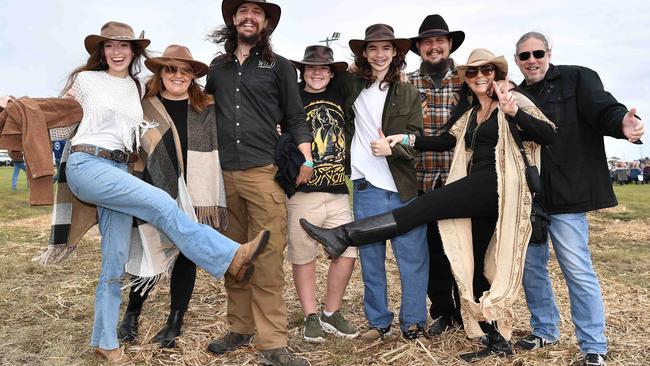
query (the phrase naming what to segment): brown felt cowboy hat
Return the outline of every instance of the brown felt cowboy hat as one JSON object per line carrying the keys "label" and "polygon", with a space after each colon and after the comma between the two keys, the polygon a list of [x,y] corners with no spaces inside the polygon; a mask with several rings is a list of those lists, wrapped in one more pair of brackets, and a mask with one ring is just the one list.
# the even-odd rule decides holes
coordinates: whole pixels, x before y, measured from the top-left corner
{"label": "brown felt cowboy hat", "polygon": [[233,16],[239,7],[240,6],[245,3],[253,3],[262,7],[268,20],[268,28],[271,33],[274,30],[279,22],[281,14],[281,8],[276,4],[267,2],[266,0],[224,0],[222,3],[222,13],[226,25],[233,25]]}
{"label": "brown felt cowboy hat", "polygon": [[336,71],[343,71],[347,70],[348,64],[345,62],[335,62],[333,56],[333,50],[329,47],[318,45],[307,46],[302,61],[298,61],[290,60],[298,69],[307,65],[316,66],[325,66],[332,65]]}
{"label": "brown felt cowboy hat", "polygon": [[428,15],[423,21],[420,27],[418,36],[411,38],[412,43],[410,49],[410,50],[419,55],[420,55],[417,44],[421,39],[448,35],[452,40],[452,46],[449,53],[453,53],[457,49],[458,49],[465,39],[465,33],[462,31],[449,31],[449,27],[443,18],[437,14]]}
{"label": "brown felt cowboy hat", "polygon": [[504,56],[496,56],[490,51],[486,49],[482,48],[477,48],[472,51],[469,56],[466,64],[457,66],[458,72],[461,77],[463,77],[465,72],[468,68],[477,67],[488,64],[493,64],[497,68],[506,76],[508,72],[508,64]]}
{"label": "brown felt cowboy hat", "polygon": [[114,21],[109,21],[101,27],[100,35],[89,35],[85,38],[84,43],[86,49],[89,54],[92,54],[100,43],[106,41],[126,41],[138,43],[145,49],[150,44],[150,40],[144,38],[144,31],[141,32],[139,38],[135,38],[133,28],[127,24]]}
{"label": "brown felt cowboy hat", "polygon": [[365,39],[361,40],[359,39],[353,39],[349,41],[349,47],[356,56],[361,57],[363,56],[363,52],[367,43],[372,42],[387,41],[394,42],[399,50],[404,53],[408,52],[411,42],[409,39],[403,38],[396,38],[392,27],[385,24],[374,24],[365,29]]}
{"label": "brown felt cowboy hat", "polygon": [[153,57],[145,60],[145,66],[151,71],[155,73],[162,67],[171,65],[175,62],[182,62],[188,64],[193,69],[193,78],[199,78],[207,74],[209,67],[204,63],[194,60],[190,51],[187,47],[180,45],[171,45],[166,48],[161,57]]}

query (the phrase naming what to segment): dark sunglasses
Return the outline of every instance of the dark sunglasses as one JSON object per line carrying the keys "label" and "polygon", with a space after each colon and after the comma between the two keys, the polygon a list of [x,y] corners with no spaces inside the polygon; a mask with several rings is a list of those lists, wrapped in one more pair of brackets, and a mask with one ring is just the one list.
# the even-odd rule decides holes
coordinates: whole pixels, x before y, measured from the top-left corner
{"label": "dark sunglasses", "polygon": [[[541,59],[545,57],[546,51],[544,50],[534,50],[536,51],[532,51],[532,54],[535,59]],[[517,56],[521,61],[525,61],[529,59],[531,55],[531,51],[526,51],[518,54]]]}
{"label": "dark sunglasses", "polygon": [[468,68],[465,72],[465,76],[468,78],[473,78],[477,76],[479,72],[484,76],[488,76],[492,75],[495,70],[494,66],[490,65],[486,66],[483,66],[475,68]]}
{"label": "dark sunglasses", "polygon": [[190,67],[185,67],[169,66],[165,66],[165,71],[169,72],[167,73],[176,74],[179,70],[182,73],[190,75],[193,75],[193,69]]}

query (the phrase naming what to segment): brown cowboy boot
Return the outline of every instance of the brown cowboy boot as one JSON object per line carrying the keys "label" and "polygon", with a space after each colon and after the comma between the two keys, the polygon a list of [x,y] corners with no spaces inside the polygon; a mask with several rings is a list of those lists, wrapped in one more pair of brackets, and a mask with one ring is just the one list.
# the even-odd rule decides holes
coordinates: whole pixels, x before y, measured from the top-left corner
{"label": "brown cowboy boot", "polygon": [[234,276],[237,282],[245,282],[249,280],[254,270],[254,266],[253,262],[256,258],[263,250],[267,244],[270,236],[270,231],[266,230],[262,230],[252,241],[241,245],[237,250],[227,271],[230,275]]}

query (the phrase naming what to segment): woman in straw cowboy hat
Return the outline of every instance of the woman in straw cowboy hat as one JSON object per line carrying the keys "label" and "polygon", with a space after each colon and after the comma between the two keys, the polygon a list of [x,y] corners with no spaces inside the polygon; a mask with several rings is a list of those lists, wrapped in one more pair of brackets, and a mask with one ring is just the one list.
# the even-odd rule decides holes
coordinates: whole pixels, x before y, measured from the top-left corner
{"label": "woman in straw cowboy hat", "polygon": [[532,165],[538,165],[540,145],[550,145],[554,137],[554,126],[529,99],[519,92],[496,86],[496,81],[507,79],[508,64],[502,56],[497,57],[486,49],[476,49],[470,55],[467,63],[458,67],[465,80],[460,95],[460,101],[450,118],[450,131],[441,135],[426,137],[399,134],[385,138],[391,144],[404,144],[423,150],[445,151],[454,148],[454,156],[447,184],[442,188],[425,194],[406,206],[388,213],[360,220],[329,230],[318,228],[305,221],[301,222],[309,234],[324,244],[331,255],[335,256],[350,245],[358,246],[401,234],[430,221],[438,220],[444,247],[460,289],[463,321],[468,336],[477,337],[487,334],[482,340],[488,347],[483,351],[461,356],[467,361],[493,354],[507,355],[513,353],[509,341],[513,316],[511,305],[519,292],[526,249],[531,233],[530,213],[532,201],[525,174],[526,166],[508,126],[509,121],[515,123],[525,144],[525,149]]}
{"label": "woman in straw cowboy hat", "polygon": [[[63,182],[59,181],[59,187],[66,186],[78,200],[97,206],[101,239],[102,263],[95,301],[95,315],[91,343],[97,354],[114,364],[129,363],[130,358],[119,345],[116,331],[119,313],[121,284],[130,250],[131,232],[134,217],[148,223],[161,230],[188,258],[216,277],[221,279],[226,271],[242,281],[249,278],[253,269],[253,261],[268,242],[269,232],[264,230],[253,241],[241,246],[223,236],[208,226],[196,223],[185,214],[167,192],[153,186],[127,172],[127,163],[137,160],[136,153],[141,145],[140,133],[155,126],[144,121],[139,81],[135,77],[139,69],[139,63],[150,41],[141,37],[135,38],[132,28],[125,23],[109,22],[102,27],[100,35],[89,35],[85,40],[85,46],[90,56],[86,64],[74,70],[70,76],[64,93],[79,102],[83,111],[83,116],[76,133],[70,142],[71,152],[67,160]],[[73,250],[79,238],[67,237],[70,231],[93,220],[71,211],[67,204],[67,214],[56,219],[68,220],[67,227],[53,227],[53,234],[63,234],[63,238],[52,241],[41,260],[46,264],[62,259]],[[55,210],[66,210],[66,205],[59,204],[65,197],[59,188]]]}
{"label": "woman in straw cowboy hat", "polygon": [[315,45],[306,47],[302,61],[292,61],[301,74],[301,96],[313,138],[312,148],[313,166],[313,175],[307,183],[295,187],[296,192],[286,200],[288,219],[288,245],[287,258],[292,264],[294,282],[304,315],[303,338],[309,342],[325,342],[325,332],[349,339],[358,336],[358,330],[345,319],[340,310],[344,294],[353,270],[358,250],[351,247],[337,259],[330,262],[327,279],[327,287],[322,312],[318,315],[316,300],[316,260],[318,252],[318,243],[306,235],[298,223],[301,216],[331,227],[352,221],[352,214],[345,177],[345,118],[343,113],[344,97],[337,87],[330,87],[331,81],[346,72],[347,63],[334,61],[332,49],[325,46]]}
{"label": "woman in straw cowboy hat", "polygon": [[[134,167],[146,182],[164,190],[173,197],[183,200],[188,197],[192,208],[189,216],[196,216],[198,222],[209,225],[216,229],[223,229],[226,225],[225,195],[217,145],[216,124],[212,98],[203,92],[197,80],[206,75],[209,66],[193,59],[190,49],[181,45],[169,45],[160,57],[149,58],[144,64],[153,74],[146,84],[146,94],[142,103],[145,120],[156,121],[159,125],[143,136],[140,156],[145,163]],[[145,234],[151,231],[149,224],[138,222],[137,231],[144,234],[132,236],[131,254],[125,270],[136,277],[132,282],[128,304],[118,334],[119,338],[126,341],[134,341],[137,334],[139,316],[144,303],[160,275],[165,275],[171,270],[170,294],[171,298],[170,311],[166,324],[154,338],[163,347],[175,347],[175,338],[180,335],[184,316],[191,298],[196,278],[196,264],[177,250],[175,246],[152,245],[156,238]],[[142,244],[141,237],[148,237],[146,246]]]}

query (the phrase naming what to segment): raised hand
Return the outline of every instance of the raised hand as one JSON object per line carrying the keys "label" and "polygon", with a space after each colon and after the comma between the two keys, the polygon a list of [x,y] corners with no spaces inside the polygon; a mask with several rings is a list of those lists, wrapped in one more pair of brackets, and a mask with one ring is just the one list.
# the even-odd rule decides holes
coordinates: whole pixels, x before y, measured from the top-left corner
{"label": "raised hand", "polygon": [[[379,139],[375,140],[371,142],[371,151],[374,156],[388,156],[392,155],[391,145],[392,147],[395,144],[391,144],[384,134],[381,128],[378,128],[379,135]],[[398,136],[403,136],[402,134]],[[401,137],[400,140],[401,142]]]}
{"label": "raised hand", "polygon": [[644,132],[644,125],[642,121],[635,116],[637,111],[635,107],[632,107],[628,113],[626,113],[622,121],[622,129],[623,133],[627,139],[631,142],[635,142],[643,136]]}
{"label": "raised hand", "polygon": [[493,89],[497,96],[499,101],[499,107],[503,112],[509,116],[514,117],[518,110],[518,109],[514,95],[509,91],[509,86],[510,84],[508,75],[506,77],[505,82],[500,85],[495,81],[493,81]]}

